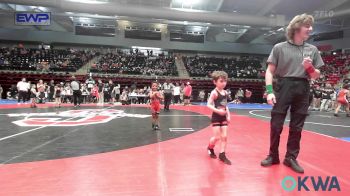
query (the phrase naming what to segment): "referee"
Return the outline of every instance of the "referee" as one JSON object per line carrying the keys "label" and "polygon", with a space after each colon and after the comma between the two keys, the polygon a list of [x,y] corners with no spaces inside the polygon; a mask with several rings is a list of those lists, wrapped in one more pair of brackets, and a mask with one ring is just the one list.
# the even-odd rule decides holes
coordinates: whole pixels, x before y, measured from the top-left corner
{"label": "referee", "polygon": [[74,107],[80,106],[81,97],[80,84],[76,79],[75,76],[72,76],[71,89],[72,87],[73,93],[73,99]]}
{"label": "referee", "polygon": [[[301,134],[307,114],[309,105],[309,94],[310,90],[309,79],[317,79],[320,75],[318,68],[324,65],[323,61],[318,50],[315,46],[304,42],[309,38],[314,19],[311,15],[304,14],[295,16],[289,24],[286,31],[287,41],[275,45],[272,50],[267,62],[268,66],[265,77],[266,81],[266,87],[268,95],[267,98],[269,104],[274,105],[271,114],[270,144],[269,155],[260,164],[265,167],[275,164],[279,164],[279,147],[280,137],[288,109],[290,108],[290,114],[289,133],[287,145],[287,152],[283,164],[289,167],[297,173],[304,173],[304,169],[300,166],[296,160],[300,150],[300,146]],[[278,80],[274,88],[274,92],[272,86],[273,76]]]}
{"label": "referee", "polygon": [[164,111],[170,111],[169,107],[171,103],[172,97],[172,93],[174,87],[175,87],[169,80],[165,80],[167,81],[163,84],[162,88],[163,86],[164,94]]}

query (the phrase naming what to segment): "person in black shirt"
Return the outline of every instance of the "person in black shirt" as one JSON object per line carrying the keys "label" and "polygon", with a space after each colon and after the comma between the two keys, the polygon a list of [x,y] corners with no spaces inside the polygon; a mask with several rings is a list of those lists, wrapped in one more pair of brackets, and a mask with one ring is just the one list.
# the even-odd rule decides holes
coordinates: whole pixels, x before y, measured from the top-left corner
{"label": "person in black shirt", "polygon": [[310,87],[309,100],[309,110],[311,108],[313,101],[314,95],[313,97],[314,93],[314,88],[313,84],[310,83]]}
{"label": "person in black shirt", "polygon": [[104,102],[109,102],[111,95],[110,97],[110,92],[109,83],[105,83],[104,86],[103,90],[104,98]]}
{"label": "person in black shirt", "polygon": [[114,96],[112,96],[112,92],[114,88],[115,84],[114,86],[112,79],[111,81],[110,79],[108,84],[109,90],[108,91],[109,97],[108,101],[111,105],[113,102],[112,98],[114,98]]}
{"label": "person in black shirt", "polygon": [[17,94],[18,96],[18,91],[16,85],[11,85],[10,89],[9,90],[11,99],[16,99]]}
{"label": "person in black shirt", "polygon": [[332,95],[334,92],[334,91],[331,85],[329,84],[327,84],[325,88],[322,92],[322,101],[320,109],[320,111],[324,110],[329,111],[329,106],[331,105],[331,101]]}
{"label": "person in black shirt", "polygon": [[54,81],[55,80],[51,80],[48,86],[48,98],[50,102],[53,101],[54,101],[55,86]]}
{"label": "person in black shirt", "polygon": [[322,92],[320,88],[321,87],[317,85],[315,89],[314,90],[314,95],[313,108],[314,110],[318,110],[320,109],[320,105],[322,96]]}

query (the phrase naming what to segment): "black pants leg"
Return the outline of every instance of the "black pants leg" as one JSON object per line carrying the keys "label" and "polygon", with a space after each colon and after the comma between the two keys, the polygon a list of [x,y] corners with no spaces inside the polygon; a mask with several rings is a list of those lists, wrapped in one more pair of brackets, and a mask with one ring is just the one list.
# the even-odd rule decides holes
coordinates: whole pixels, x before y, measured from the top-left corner
{"label": "black pants leg", "polygon": [[119,102],[120,96],[120,94],[116,94],[115,96],[116,102]]}
{"label": "black pants leg", "polygon": [[78,90],[74,90],[73,93],[73,101],[75,107],[78,103],[80,106],[80,91]]}
{"label": "black pants leg", "polygon": [[291,113],[290,129],[289,132],[287,146],[287,151],[285,157],[288,158],[292,158],[296,159],[299,153],[300,149],[300,144],[302,129],[307,115],[303,114]]}
{"label": "black pants leg", "polygon": [[290,127],[287,146],[287,152],[285,156],[287,158],[297,158],[300,150],[300,145],[301,135],[305,120],[306,120],[309,104],[309,86],[302,88],[301,87],[303,83],[299,84],[299,86],[300,86],[298,91],[294,93],[294,95],[291,107],[291,114],[289,126]]}
{"label": "black pants leg", "polygon": [[274,158],[278,158],[279,153],[278,148],[279,147],[280,135],[283,129],[283,126],[288,109],[291,108],[291,113],[290,130],[289,132],[286,157],[289,158],[297,158],[300,148],[301,133],[307,114],[309,103],[309,84],[307,80],[282,79],[278,81],[276,85],[275,92],[277,102],[274,106],[271,113],[271,121],[270,144],[270,155]]}
{"label": "black pants leg", "polygon": [[31,100],[30,96],[31,92],[29,91],[24,91],[25,96],[24,94],[25,98],[24,96],[25,100],[26,101],[30,101]]}
{"label": "black pants leg", "polygon": [[51,101],[49,102],[53,101],[53,96],[54,94],[50,92],[48,95],[48,101]]}
{"label": "black pants leg", "polygon": [[280,136],[282,132],[284,123],[287,113],[271,113],[271,120],[270,124],[271,128],[270,133],[270,149],[269,153],[274,159],[278,159],[279,157],[279,150]]}
{"label": "black pants leg", "polygon": [[171,93],[165,93],[164,96],[164,109],[169,110],[169,108],[171,101]]}
{"label": "black pants leg", "polygon": [[18,94],[18,104],[22,99],[23,103],[26,101],[26,93],[27,95],[26,91],[19,91]]}
{"label": "black pants leg", "polygon": [[179,103],[180,95],[176,95],[175,94],[174,99],[175,104],[178,104]]}
{"label": "black pants leg", "polygon": [[18,94],[18,103],[20,103],[21,97],[22,99],[23,95],[22,91],[19,91]]}

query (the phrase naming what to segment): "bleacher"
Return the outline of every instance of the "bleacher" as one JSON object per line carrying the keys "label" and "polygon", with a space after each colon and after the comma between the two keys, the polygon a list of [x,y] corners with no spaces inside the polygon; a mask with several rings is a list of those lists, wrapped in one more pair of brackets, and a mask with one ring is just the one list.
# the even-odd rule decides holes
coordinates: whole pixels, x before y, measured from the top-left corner
{"label": "bleacher", "polygon": [[37,71],[44,71],[48,72],[51,71],[55,72],[59,71],[66,72],[74,72],[80,68],[97,54],[93,51],[88,51],[68,49],[37,49],[15,48],[11,49],[7,48],[0,48],[0,70],[14,70]]}
{"label": "bleacher", "polygon": [[177,69],[175,63],[174,58],[170,56],[170,57],[159,55],[161,56],[146,56],[142,54],[128,54],[121,52],[117,52],[115,53],[108,53],[100,56],[96,62],[91,66],[90,72],[97,73],[115,74],[136,75],[145,75],[149,76],[153,75],[162,76],[178,76]]}
{"label": "bleacher", "polygon": [[216,70],[222,70],[228,73],[230,78],[261,78],[261,70],[262,72],[261,60],[253,57],[228,58],[224,57],[209,57],[197,56],[191,57],[187,56],[182,58],[185,65],[191,77],[209,77],[212,72]]}
{"label": "bleacher", "polygon": [[322,57],[325,64],[326,65],[321,68],[321,74],[323,75],[319,81],[320,82],[325,83],[329,83],[333,85],[338,83],[341,79],[349,73],[350,73],[350,69],[349,65],[350,59],[350,55],[338,54],[334,55],[332,54],[330,55],[323,55]]}

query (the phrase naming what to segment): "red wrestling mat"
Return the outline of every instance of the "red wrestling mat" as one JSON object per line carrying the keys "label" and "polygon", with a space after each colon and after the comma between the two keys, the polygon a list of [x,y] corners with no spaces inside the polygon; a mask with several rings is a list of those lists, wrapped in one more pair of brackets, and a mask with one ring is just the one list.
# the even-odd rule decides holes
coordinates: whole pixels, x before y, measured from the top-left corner
{"label": "red wrestling mat", "polygon": [[[54,196],[111,195],[140,195],[144,196],[171,195],[187,196],[244,195],[269,195],[350,195],[350,143],[316,134],[307,131],[303,133],[301,151],[298,160],[305,170],[305,175],[298,175],[282,164],[266,168],[260,167],[260,161],[267,156],[269,144],[269,123],[258,119],[232,114],[232,122],[229,128],[229,135],[227,153],[233,164],[229,166],[223,164],[217,160],[213,160],[208,157],[206,150],[209,138],[212,134],[210,127],[186,136],[154,144],[123,150],[86,156],[46,161],[0,165],[0,196],[7,196],[18,195],[22,196],[33,195]],[[336,176],[342,191],[334,189],[330,192],[324,191],[315,191],[309,178],[305,183],[310,189],[309,193],[303,189],[298,192],[297,188],[290,192],[283,189],[280,182],[287,176],[297,177],[314,176],[321,176],[324,181],[327,176]],[[210,113],[206,107],[198,106],[174,106],[173,109],[194,111],[208,116]],[[281,136],[280,153],[281,162],[285,152],[288,129],[286,128]]]}

